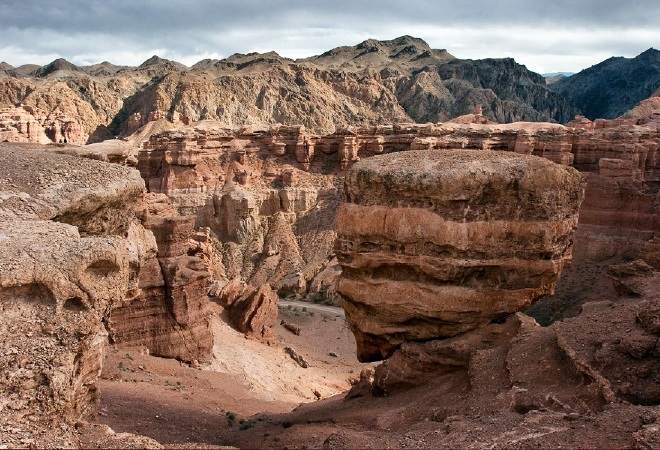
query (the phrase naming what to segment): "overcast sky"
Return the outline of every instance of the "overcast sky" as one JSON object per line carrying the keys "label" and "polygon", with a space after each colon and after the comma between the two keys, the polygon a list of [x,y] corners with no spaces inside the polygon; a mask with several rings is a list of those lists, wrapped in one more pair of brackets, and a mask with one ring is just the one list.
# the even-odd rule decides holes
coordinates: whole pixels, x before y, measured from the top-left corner
{"label": "overcast sky", "polygon": [[389,39],[406,34],[423,38],[434,48],[445,48],[458,58],[514,57],[517,61],[538,72],[579,71],[611,56],[634,56],[650,47],[660,48],[660,0],[384,0],[370,2],[354,0],[273,0],[267,1],[237,0],[0,0],[0,60],[15,65],[30,63],[44,64],[61,56],[77,64],[89,64],[107,60],[114,63],[136,65],[155,54],[190,65],[204,58],[221,58],[236,52],[265,51],[274,50],[282,55],[293,58],[314,55],[340,45],[354,45],[368,38]]}

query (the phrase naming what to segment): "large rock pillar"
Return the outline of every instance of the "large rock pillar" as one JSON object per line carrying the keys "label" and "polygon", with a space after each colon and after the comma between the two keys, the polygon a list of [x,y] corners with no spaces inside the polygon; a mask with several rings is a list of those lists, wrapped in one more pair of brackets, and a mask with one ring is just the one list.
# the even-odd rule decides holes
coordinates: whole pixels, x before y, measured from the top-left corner
{"label": "large rock pillar", "polygon": [[338,210],[336,251],[343,271],[337,285],[346,314],[356,337],[360,361],[371,361],[386,358],[404,342],[452,337],[504,318],[524,308],[541,296],[551,294],[563,265],[571,258],[573,236],[584,191],[583,177],[574,169],[537,157],[506,152],[449,150],[445,151],[409,151],[377,156],[357,162],[345,177],[345,201]]}

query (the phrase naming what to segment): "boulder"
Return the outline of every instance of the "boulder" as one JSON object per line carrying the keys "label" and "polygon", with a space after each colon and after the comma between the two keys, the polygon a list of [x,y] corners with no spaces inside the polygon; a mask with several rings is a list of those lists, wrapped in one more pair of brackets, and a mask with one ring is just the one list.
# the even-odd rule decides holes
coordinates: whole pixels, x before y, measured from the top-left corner
{"label": "boulder", "polygon": [[268,284],[264,284],[257,288],[246,284],[236,278],[226,283],[216,282],[209,291],[211,298],[226,309],[229,322],[234,328],[248,336],[268,343],[274,340],[273,328],[278,316],[277,302],[278,298]]}

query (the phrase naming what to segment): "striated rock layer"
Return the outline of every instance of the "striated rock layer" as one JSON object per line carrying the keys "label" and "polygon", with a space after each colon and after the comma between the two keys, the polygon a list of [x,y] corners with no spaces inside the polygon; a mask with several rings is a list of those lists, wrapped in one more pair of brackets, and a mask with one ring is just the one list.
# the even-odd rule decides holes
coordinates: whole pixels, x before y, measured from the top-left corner
{"label": "striated rock layer", "polygon": [[220,129],[209,123],[199,123],[194,127],[152,135],[140,153],[138,166],[150,191],[167,194],[180,214],[197,216],[197,226],[208,227],[221,243],[222,260],[229,278],[237,277],[256,286],[266,281],[280,293],[312,294],[332,299],[336,272],[333,267],[334,216],[339,197],[338,186],[346,170],[362,158],[383,154],[415,150],[443,150],[450,149],[493,150],[540,156],[561,164],[574,167],[587,175],[587,188],[579,219],[578,253],[600,258],[637,247],[660,230],[657,194],[660,181],[660,134],[654,101],[647,101],[628,116],[619,119],[591,121],[578,117],[566,126],[547,123],[490,124],[479,111],[451,122],[432,124],[398,124],[342,129],[326,135],[318,135],[303,127],[278,126],[267,129]]}
{"label": "striated rock layer", "polygon": [[[263,132],[197,129],[193,132],[170,132],[153,136],[139,155],[138,167],[151,192],[167,194],[179,213],[196,217],[196,226],[208,227],[221,257],[227,279],[238,278],[256,287],[268,282],[277,292],[300,293],[307,291],[310,282],[330,260],[334,235],[334,207],[337,202],[336,175],[321,157],[312,162],[310,155],[314,153],[313,144],[307,142],[304,127],[279,127],[268,133]],[[300,159],[309,171],[298,168]]]}
{"label": "striated rock layer", "polygon": [[257,288],[244,284],[238,279],[234,279],[226,283],[219,282],[214,285],[211,292],[211,297],[227,311],[229,322],[239,331],[250,337],[269,343],[275,340],[273,330],[278,314],[277,304],[278,298],[267,283]]}
{"label": "striated rock layer", "polygon": [[145,210],[142,219],[145,228],[154,234],[153,249],[138,275],[139,294],[125,299],[114,307],[108,320],[108,328],[112,342],[125,347],[144,346],[154,355],[178,359],[189,362],[206,360],[210,357],[213,341],[209,320],[211,315],[207,294],[213,275],[213,251],[208,242],[208,236],[195,230],[195,217],[177,215],[165,196],[149,194],[146,198]]}
{"label": "striated rock layer", "polygon": [[0,108],[0,142],[19,142],[45,144],[52,143],[62,143],[83,144],[87,141],[87,137],[76,120],[62,113],[47,113],[34,106],[20,105]]}
{"label": "striated rock layer", "polygon": [[[201,361],[209,357],[213,344],[209,323],[210,307],[208,292],[212,279],[224,277],[208,232],[195,227],[195,217],[179,216],[164,194],[145,194],[145,184],[138,171],[127,167],[51,152],[47,146],[1,143],[0,148],[0,359],[0,441],[12,445],[32,443],[39,447],[69,447],[77,445],[77,437],[67,428],[94,409],[96,398],[95,382],[100,372],[106,347],[109,341],[118,346],[141,346],[158,355],[188,361]],[[120,446],[125,436],[111,439]]]}
{"label": "striated rock layer", "polygon": [[345,201],[338,210],[336,251],[342,270],[337,289],[344,299],[343,305],[356,337],[359,359],[365,361],[387,358],[402,342],[454,336],[503,318],[527,306],[539,297],[552,293],[562,267],[570,259],[584,185],[582,177],[576,170],[536,157],[497,152],[448,151],[410,151],[366,159],[354,165],[345,178]]}

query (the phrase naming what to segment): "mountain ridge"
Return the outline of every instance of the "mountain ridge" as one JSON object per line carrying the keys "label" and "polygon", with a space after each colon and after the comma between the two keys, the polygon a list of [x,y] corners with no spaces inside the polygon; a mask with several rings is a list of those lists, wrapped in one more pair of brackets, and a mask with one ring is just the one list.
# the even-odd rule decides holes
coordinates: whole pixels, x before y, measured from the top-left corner
{"label": "mountain ridge", "polygon": [[223,59],[205,59],[189,67],[180,63],[154,55],[136,67],[114,65],[106,62],[77,67],[62,58],[32,70],[11,70],[0,81],[0,106],[22,103],[73,117],[91,138],[121,134],[144,124],[151,117],[184,117],[189,121],[214,120],[225,126],[303,125],[317,132],[331,132],[342,127],[390,122],[440,122],[471,113],[479,106],[487,118],[499,122],[526,121],[547,121],[564,122],[572,118],[576,111],[558,94],[548,89],[545,79],[510,58],[473,60],[456,58],[443,49],[432,49],[424,40],[407,35],[389,40],[368,39],[352,46],[340,46],[309,58],[289,59],[274,52],[235,53]]}
{"label": "mountain ridge", "polygon": [[653,95],[660,87],[660,52],[652,47],[633,58],[617,57],[611,57],[580,72],[551,84],[550,89],[562,95],[577,109],[590,119],[601,118],[614,118],[623,114],[641,101]]}

